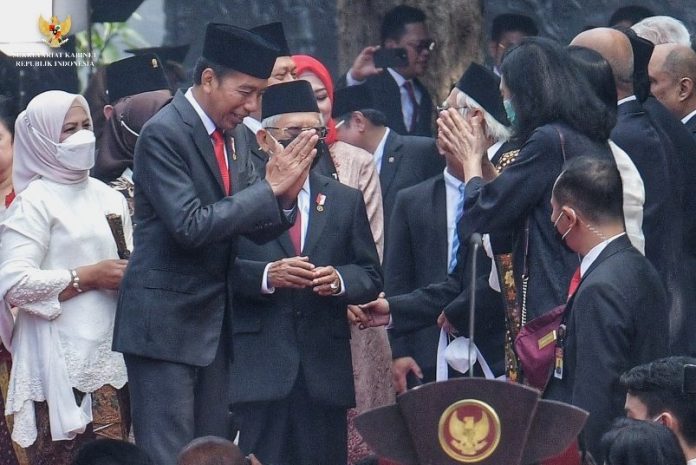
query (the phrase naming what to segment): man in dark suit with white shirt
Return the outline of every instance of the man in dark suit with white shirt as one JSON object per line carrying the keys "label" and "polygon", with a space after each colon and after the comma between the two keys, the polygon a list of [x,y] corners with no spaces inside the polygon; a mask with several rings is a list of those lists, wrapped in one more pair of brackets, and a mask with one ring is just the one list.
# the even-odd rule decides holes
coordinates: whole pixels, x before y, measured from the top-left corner
{"label": "man in dark suit with white shirt", "polygon": [[373,93],[377,109],[383,112],[387,118],[387,126],[401,134],[432,136],[432,121],[433,105],[430,94],[423,84],[418,80],[426,71],[430,55],[435,45],[429,34],[425,24],[426,16],[422,10],[405,5],[399,5],[386,13],[381,25],[381,47],[388,49],[404,48],[409,61],[406,65],[393,68],[389,67],[385,69],[376,67],[374,59],[375,53],[380,47],[370,46],[362,50],[347,73],[338,80],[337,88],[365,83]]}
{"label": "man in dark suit with white shirt", "polygon": [[338,139],[361,148],[372,154],[380,177],[384,213],[385,233],[386,239],[389,220],[397,193],[402,189],[416,184],[442,172],[445,162],[438,151],[433,138],[419,136],[401,135],[386,126],[386,118],[381,111],[377,110],[372,93],[365,84],[338,89],[334,95],[333,115],[337,123],[337,131]]}
{"label": "man in dark suit with white shirt", "polygon": [[555,368],[545,394],[547,398],[569,403],[589,411],[590,415],[584,429],[585,444],[598,463],[602,462],[600,438],[610,427],[612,420],[623,413],[625,392],[619,384],[619,375],[634,366],[665,356],[668,351],[668,312],[664,290],[656,270],[646,258],[632,246],[625,232],[623,217],[621,176],[613,162],[585,157],[577,157],[569,161],[555,183],[551,200],[552,212],[551,221],[567,246],[583,258],[571,285],[564,318],[565,336],[557,339]]}
{"label": "man in dark suit with white shirt", "polygon": [[[361,192],[312,171],[305,179],[298,197],[298,217],[290,230],[267,244],[259,245],[245,239],[241,240],[232,278],[236,298],[233,325],[234,362],[232,366],[231,401],[240,432],[239,445],[245,453],[254,453],[262,463],[291,465],[338,464],[347,462],[347,435],[346,410],[355,405],[349,327],[346,318],[346,305],[364,303],[375,298],[382,288],[382,275]],[[310,84],[302,80],[270,86],[263,98],[263,128],[257,135],[258,144],[274,159],[277,139],[284,146],[305,129],[321,127],[320,113]]]}
{"label": "man in dark suit with white shirt", "polygon": [[134,177],[136,186],[134,250],[120,288],[112,348],[123,353],[128,373],[134,434],[137,443],[149,452],[157,465],[172,465],[180,449],[195,437],[206,435],[230,436],[230,425],[227,391],[231,343],[232,285],[228,276],[236,254],[236,242],[242,234],[259,241],[269,240],[290,226],[296,213],[296,197],[316,152],[313,148],[319,138],[313,130],[305,132],[266,165],[266,179],[238,192],[235,150],[225,134],[257,107],[279,51],[254,33],[226,24],[208,24],[202,54],[194,70],[194,85],[184,93],[180,92],[142,128],[135,152]]}

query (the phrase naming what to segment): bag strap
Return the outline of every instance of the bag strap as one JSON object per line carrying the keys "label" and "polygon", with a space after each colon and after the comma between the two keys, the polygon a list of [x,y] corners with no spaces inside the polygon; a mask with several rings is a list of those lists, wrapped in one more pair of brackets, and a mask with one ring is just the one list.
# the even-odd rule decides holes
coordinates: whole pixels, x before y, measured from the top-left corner
{"label": "bag strap", "polygon": [[[525,325],[527,321],[527,295],[529,276],[528,262],[529,248],[529,216],[527,216],[525,223],[524,250],[523,270],[522,281],[522,299],[521,320],[521,324]],[[565,139],[563,134],[557,125],[553,125],[559,137],[560,141],[561,152],[563,157],[563,164],[567,161],[565,149]]]}

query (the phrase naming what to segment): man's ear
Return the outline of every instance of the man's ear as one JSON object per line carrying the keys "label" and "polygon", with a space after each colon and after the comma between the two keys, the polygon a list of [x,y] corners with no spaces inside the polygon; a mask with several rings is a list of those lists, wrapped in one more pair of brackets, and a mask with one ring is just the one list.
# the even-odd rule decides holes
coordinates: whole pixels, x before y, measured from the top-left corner
{"label": "man's ear", "polygon": [[577,213],[573,208],[566,205],[561,208],[561,210],[563,214],[567,219],[570,224],[574,226],[578,221],[579,220],[577,214]]}
{"label": "man's ear", "polygon": [[367,123],[368,121],[361,111],[354,111],[351,116],[351,125],[355,125],[358,132],[363,133],[367,130]]}
{"label": "man's ear", "polygon": [[684,101],[688,99],[693,95],[694,89],[694,83],[692,79],[687,77],[680,78],[678,91],[679,93],[679,101]]}
{"label": "man's ear", "polygon": [[201,87],[203,88],[204,92],[208,93],[212,90],[212,86],[214,81],[216,77],[215,73],[212,68],[205,68],[201,74]]}
{"label": "man's ear", "polygon": [[262,150],[270,155],[273,149],[273,145],[271,141],[271,137],[267,130],[262,128],[257,131],[256,135],[256,139],[259,146]]}
{"label": "man's ear", "polygon": [[112,117],[114,112],[114,108],[112,105],[108,104],[104,106],[103,111],[104,117],[105,115],[106,120],[108,120]]}
{"label": "man's ear", "polygon": [[659,422],[671,430],[678,435],[680,434],[679,430],[680,426],[679,427],[679,422],[675,416],[669,411],[665,411],[658,416],[655,421]]}

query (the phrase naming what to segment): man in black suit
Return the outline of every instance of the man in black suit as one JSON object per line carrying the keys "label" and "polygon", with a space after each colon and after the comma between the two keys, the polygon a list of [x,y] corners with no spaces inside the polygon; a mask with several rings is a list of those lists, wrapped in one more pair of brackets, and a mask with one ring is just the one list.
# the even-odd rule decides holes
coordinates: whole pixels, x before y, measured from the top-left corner
{"label": "man in black suit", "polygon": [[649,63],[648,72],[651,82],[650,91],[674,116],[681,120],[694,137],[696,137],[696,54],[692,48],[682,45],[669,43],[655,46]]}
{"label": "man in black suit", "polygon": [[371,46],[365,48],[356,58],[350,70],[337,81],[337,88],[365,83],[374,95],[376,108],[386,115],[388,127],[400,134],[432,136],[432,119],[433,105],[429,92],[418,79],[426,72],[430,54],[436,44],[430,37],[425,23],[426,17],[422,10],[404,5],[399,5],[386,13],[381,26],[381,47],[388,49],[404,48],[409,62],[403,66],[385,69],[376,67],[374,57],[379,47]]}
{"label": "man in black suit", "polygon": [[655,268],[631,244],[625,233],[623,218],[621,177],[616,167],[611,161],[579,157],[570,160],[554,185],[551,203],[553,212],[550,219],[566,245],[582,257],[575,286],[571,283],[564,321],[565,337],[561,336],[556,343],[555,369],[546,392],[548,398],[567,402],[589,411],[590,416],[584,430],[585,444],[599,464],[602,460],[600,442],[602,434],[608,430],[612,420],[623,413],[625,392],[619,385],[619,376],[629,368],[666,355],[668,350],[667,311],[665,292]]}
{"label": "man in black suit", "polygon": [[[349,329],[345,311],[347,304],[360,304],[375,299],[382,287],[381,270],[361,193],[334,180],[312,172],[306,179],[298,196],[298,218],[289,232],[262,246],[243,239],[240,243],[233,279],[236,299],[233,326],[234,360],[232,370],[231,400],[240,431],[240,445],[245,453],[254,453],[262,463],[295,465],[344,464],[347,460],[347,437],[346,410],[355,405]],[[259,145],[274,158],[274,138],[284,145],[296,136],[296,128],[315,128],[321,125],[320,113],[310,84],[304,80],[270,86],[263,99],[263,129],[257,135]]]}
{"label": "man in black suit", "polygon": [[[462,183],[464,179],[460,164],[446,155],[447,168],[442,174],[399,193],[391,220],[385,255],[385,293],[388,298],[408,293],[432,283],[445,282],[452,263],[451,254],[456,210],[461,207],[456,204],[456,185]],[[507,143],[510,133],[499,90],[499,80],[490,70],[472,62],[446,100],[444,106],[458,108],[463,115],[483,115],[485,131],[493,142],[488,150],[490,159],[497,165],[504,153],[506,159],[515,153],[511,144]],[[423,383],[435,380],[439,329],[434,319],[425,327],[390,339],[394,359],[392,373],[394,383],[398,390],[405,388],[405,380],[409,370],[422,376]],[[498,372],[500,358],[496,356],[489,360]],[[396,305],[394,312],[399,313]]]}
{"label": "man in black suit", "polygon": [[444,168],[444,162],[437,150],[434,139],[428,137],[401,135],[387,127],[385,114],[377,109],[371,92],[365,84],[338,89],[334,95],[333,115],[337,122],[339,140],[359,147],[372,154],[380,177],[384,213],[385,237],[388,231],[387,227],[397,193],[402,189],[416,184],[440,173]]}
{"label": "man in black suit", "polygon": [[[437,318],[443,308],[454,325],[462,331],[468,329],[468,292],[461,293],[469,284],[456,274],[465,272],[454,268],[458,261],[453,258],[457,251],[459,236],[455,240],[457,218],[462,210],[460,185],[463,189],[464,172],[457,159],[445,153],[447,167],[442,174],[399,192],[391,219],[384,262],[386,299],[377,300],[390,308],[394,317],[390,337],[393,359],[392,378],[398,392],[405,391],[407,375],[412,372],[426,382],[435,380],[439,332]],[[485,134],[491,142],[487,156],[500,168],[511,161],[516,153],[506,141],[510,134],[499,90],[500,81],[491,71],[472,62],[444,103],[444,107],[456,108],[465,117],[481,116]],[[487,273],[482,271],[479,281],[479,298],[487,300],[477,300],[477,313],[495,315],[500,319],[482,317],[479,343],[486,359],[496,374],[502,374],[503,358],[503,329],[504,317],[500,309],[501,297],[490,288]],[[479,270],[491,270],[490,261],[479,251]]]}
{"label": "man in black suit", "polygon": [[185,94],[181,92],[143,127],[137,144],[134,169],[137,231],[134,238],[136,245],[120,288],[112,349],[124,353],[128,373],[134,431],[137,443],[150,452],[157,465],[174,464],[177,452],[194,437],[210,434],[229,436],[230,423],[227,394],[232,303],[232,291],[228,274],[234,261],[237,238],[244,234],[260,241],[271,239],[290,226],[296,212],[295,200],[314,156],[317,134],[307,130],[286,148],[276,149],[277,156],[266,165],[266,179],[238,192],[236,154],[223,133],[241,123],[242,118],[256,109],[277,55],[277,49],[254,33],[225,24],[208,24],[202,54],[194,70],[194,85]]}

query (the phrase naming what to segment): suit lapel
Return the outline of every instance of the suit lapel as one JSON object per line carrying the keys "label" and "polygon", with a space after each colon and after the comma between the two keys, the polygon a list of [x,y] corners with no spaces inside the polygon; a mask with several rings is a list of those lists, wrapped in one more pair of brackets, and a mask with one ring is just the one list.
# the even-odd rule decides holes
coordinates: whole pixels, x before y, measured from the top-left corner
{"label": "suit lapel", "polygon": [[[321,237],[331,211],[335,199],[326,193],[328,180],[322,179],[310,173],[309,221],[303,249],[303,256],[310,256],[317,244],[321,242]],[[325,196],[324,204],[319,211],[319,206],[316,200],[321,193]]]}
{"label": "suit lapel", "polygon": [[217,182],[221,194],[224,194],[224,188],[216,159],[212,142],[201,120],[193,107],[186,98],[181,90],[176,95],[172,103],[176,107],[184,122],[193,127],[193,141],[206,165]]}
{"label": "suit lapel", "polygon": [[580,283],[578,289],[587,276],[591,274],[601,263],[611,256],[624,250],[632,246],[627,235],[625,235],[618,238],[609,243],[594,261],[583,275]]}
{"label": "suit lapel", "polygon": [[278,236],[277,240],[280,246],[285,253],[287,257],[292,257],[296,256],[293,244],[289,236],[289,232],[287,230]]}
{"label": "suit lapel", "polygon": [[441,174],[433,184],[432,201],[432,206],[435,210],[436,231],[435,244],[435,250],[441,260],[437,260],[437,263],[444,263],[446,271],[450,263],[447,254],[448,249],[447,224],[446,193],[444,178]]}
{"label": "suit lapel", "polygon": [[401,155],[400,151],[403,146],[403,144],[395,132],[390,130],[384,145],[380,170],[380,180],[383,196],[385,198],[393,181],[400,162]]}

